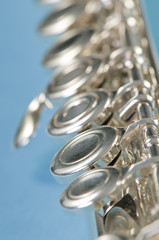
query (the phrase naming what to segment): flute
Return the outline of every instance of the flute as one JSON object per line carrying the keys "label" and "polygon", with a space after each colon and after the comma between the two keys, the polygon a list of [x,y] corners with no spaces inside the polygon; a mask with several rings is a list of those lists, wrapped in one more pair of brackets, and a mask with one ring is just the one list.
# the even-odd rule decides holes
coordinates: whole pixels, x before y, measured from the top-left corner
{"label": "flute", "polygon": [[[40,115],[45,105],[52,107],[52,101],[57,98],[69,98],[52,118],[48,126],[48,132],[52,135],[76,135],[54,156],[51,166],[51,170],[56,179],[69,185],[62,195],[60,201],[63,207],[76,211],[82,209],[91,214],[94,225],[91,230],[94,234],[93,239],[121,239],[158,239],[158,177],[158,160],[159,148],[158,125],[158,71],[151,40],[149,33],[145,26],[145,20],[140,2],[136,0],[104,0],[100,2],[96,0],[84,1],[78,3],[74,1],[62,2],[58,9],[49,16],[38,29],[43,33],[49,35],[63,33],[57,44],[51,48],[45,56],[43,62],[46,67],[58,67],[54,77],[45,90],[35,100],[38,106],[35,113],[31,103],[19,129],[16,139],[16,145],[26,145],[35,132]],[[25,131],[29,118],[33,128],[29,133]]]}

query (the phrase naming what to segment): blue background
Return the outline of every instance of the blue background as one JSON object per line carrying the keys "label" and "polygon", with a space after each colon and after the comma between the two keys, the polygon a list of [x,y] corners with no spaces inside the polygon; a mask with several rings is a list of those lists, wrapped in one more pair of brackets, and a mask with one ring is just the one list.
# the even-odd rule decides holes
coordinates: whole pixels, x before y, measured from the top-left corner
{"label": "blue background", "polygon": [[[41,120],[40,127],[35,137],[27,147],[16,150],[13,147],[13,141],[15,133],[22,116],[26,109],[29,102],[44,89],[51,77],[54,71],[45,69],[42,65],[41,61],[45,53],[52,45],[56,39],[42,37],[37,32],[37,27],[50,10],[50,7],[38,5],[34,0],[6,0],[1,1],[0,28],[1,32],[0,41],[0,89],[1,93],[0,110],[0,188],[0,239],[7,240],[38,240],[60,240],[65,239],[88,240],[88,235],[84,216],[67,215],[60,206],[59,201],[60,195],[66,187],[56,183],[49,170],[52,158],[57,151],[64,145],[48,136],[46,129],[49,120],[57,109],[51,110],[45,110]],[[159,45],[157,46],[159,39],[159,16],[158,12],[159,8],[159,0],[148,1],[145,1],[148,16],[151,28],[158,52],[159,52]]]}

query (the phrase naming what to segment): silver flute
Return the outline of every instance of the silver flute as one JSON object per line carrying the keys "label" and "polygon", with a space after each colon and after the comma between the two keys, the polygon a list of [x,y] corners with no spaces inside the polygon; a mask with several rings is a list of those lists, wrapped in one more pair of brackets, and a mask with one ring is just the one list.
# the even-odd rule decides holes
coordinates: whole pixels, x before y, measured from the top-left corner
{"label": "silver flute", "polygon": [[159,92],[158,87],[159,75],[155,53],[150,34],[147,27],[143,9],[143,2],[139,0],[83,0],[79,1],[73,0],[40,0],[44,4],[58,4],[55,10],[39,25],[39,31],[46,36],[61,34],[58,41],[46,54],[43,60],[44,65],[49,68],[57,68],[53,77],[45,90],[32,100],[20,125],[15,138],[15,147],[26,146],[35,133],[44,107],[53,108],[57,99],[61,99],[62,105],[50,121],[48,125],[48,133],[53,136],[64,136],[66,144],[53,158],[51,165],[51,172],[58,182],[68,184],[68,186],[61,196],[60,202],[63,207],[73,212],[83,212],[89,215],[89,224],[91,228],[91,239],[106,240],[159,240],[159,234],[159,103],[158,98]]}

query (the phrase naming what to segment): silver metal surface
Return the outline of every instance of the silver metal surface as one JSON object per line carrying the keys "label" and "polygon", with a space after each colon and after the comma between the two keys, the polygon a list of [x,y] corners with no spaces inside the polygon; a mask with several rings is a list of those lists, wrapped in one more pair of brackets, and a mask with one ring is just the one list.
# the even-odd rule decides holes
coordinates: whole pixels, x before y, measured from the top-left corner
{"label": "silver metal surface", "polygon": [[54,116],[51,120],[48,127],[48,132],[52,135],[62,135],[71,133],[79,131],[100,125],[106,121],[110,116],[111,114],[111,109],[109,112],[108,108],[110,105],[111,100],[110,96],[106,91],[101,89],[102,90],[96,90],[85,93],[80,94],[74,97],[65,104]]}
{"label": "silver metal surface", "polygon": [[70,175],[88,168],[96,163],[106,166],[116,157],[120,150],[119,147],[117,147],[120,137],[119,131],[117,129],[110,127],[105,126],[93,129],[92,129],[80,134],[69,142],[59,153],[55,155],[51,166],[51,170],[53,174],[58,175]]}
{"label": "silver metal surface", "polygon": [[88,88],[94,88],[100,85],[104,79],[100,78],[100,73],[102,72],[104,63],[103,63],[102,59],[97,56],[89,56],[87,57],[81,58],[72,62],[71,64],[68,64],[57,69],[57,70],[47,88],[46,91],[47,96],[52,99],[69,97],[80,91],[85,90]]}
{"label": "silver metal surface", "polygon": [[44,4],[54,4],[59,3],[64,1],[62,0],[38,0],[39,3]]}
{"label": "silver metal surface", "polygon": [[127,238],[122,236],[118,236],[111,234],[108,234],[101,236],[95,239],[98,240],[127,240]]}
{"label": "silver metal surface", "polygon": [[110,168],[100,169],[96,169],[84,174],[77,179],[72,183],[69,186],[64,192],[61,197],[60,201],[63,207],[72,209],[77,208],[82,208],[87,207],[99,201],[104,199],[107,196],[113,195],[114,190],[116,190],[116,182],[120,180],[121,176],[120,177],[121,174],[119,169],[108,167]]}
{"label": "silver metal surface", "polygon": [[[158,222],[159,216],[159,113],[158,69],[154,59],[152,46],[148,30],[145,30],[145,25],[142,4],[140,0],[103,0],[99,1],[93,0],[77,2],[73,1],[66,2],[57,0],[41,0],[44,4],[61,2],[60,6],[44,20],[40,28],[43,33],[49,35],[67,31],[56,44],[45,56],[43,62],[45,66],[50,67],[61,66],[55,73],[43,94],[33,100],[30,105],[19,129],[16,139],[16,146],[21,146],[26,144],[34,134],[38,124],[41,112],[49,99],[66,98],[77,94],[63,105],[50,121],[47,131],[52,135],[62,135],[81,132],[63,147],[55,156],[51,165],[51,170],[55,178],[63,179],[65,183],[71,183],[61,196],[61,203],[64,208],[73,209],[89,209],[91,218],[95,224],[93,230],[97,234],[93,237],[99,240],[145,240],[159,240]],[[74,178],[81,174],[77,179]]]}
{"label": "silver metal surface", "polygon": [[51,13],[50,14],[41,24],[39,28],[39,31],[44,34],[47,35],[55,34],[59,34],[67,30],[83,12],[84,10],[84,4],[81,4],[77,2],[69,2],[65,1],[61,6]]}
{"label": "silver metal surface", "polygon": [[76,57],[89,43],[90,39],[94,33],[96,31],[92,28],[83,28],[85,29],[71,30],[63,35],[61,39],[60,38],[58,42],[45,56],[43,62],[46,67],[52,67],[65,64],[72,61],[72,59]]}
{"label": "silver metal surface", "polygon": [[14,142],[15,147],[19,147],[27,145],[29,142],[31,137],[33,137],[35,133],[38,126],[39,120],[40,117],[45,105],[46,99],[45,95],[42,92],[40,95],[32,100],[27,109],[26,113],[23,118],[17,132],[15,139],[15,144]]}

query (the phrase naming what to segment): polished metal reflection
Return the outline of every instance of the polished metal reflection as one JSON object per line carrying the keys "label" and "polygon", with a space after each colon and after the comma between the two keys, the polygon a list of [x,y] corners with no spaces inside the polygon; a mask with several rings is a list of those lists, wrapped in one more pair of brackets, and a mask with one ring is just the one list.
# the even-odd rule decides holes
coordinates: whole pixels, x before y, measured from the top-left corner
{"label": "polished metal reflection", "polygon": [[[102,126],[97,128],[86,131],[78,135],[67,144],[60,152],[56,154],[52,162],[51,170],[55,177],[59,176],[63,176],[63,181],[68,182],[68,178],[70,177],[71,181],[84,171],[87,171],[92,168],[102,167],[107,166],[119,155],[120,151],[119,143],[121,136],[121,131],[115,128],[110,127],[106,126]],[[59,180],[62,180],[60,177]]]}
{"label": "polished metal reflection", "polygon": [[62,2],[64,0],[38,0],[39,3],[44,4],[54,4]]}
{"label": "polished metal reflection", "polygon": [[110,11],[110,5],[106,10],[102,9],[100,2],[95,0],[89,0],[87,1],[82,1],[78,2],[74,1],[67,1],[62,3],[52,12],[50,14],[41,24],[39,28],[40,32],[46,35],[51,35],[63,33],[68,30],[73,29],[84,27],[97,26],[97,23],[101,24],[104,19],[103,16],[101,19],[101,13],[106,13]]}
{"label": "polished metal reflection", "polygon": [[111,234],[106,234],[102,236],[101,236],[95,239],[98,240],[127,240],[127,238],[123,236],[118,236]]}
{"label": "polished metal reflection", "polygon": [[94,33],[95,30],[92,28],[82,28],[84,29],[75,30],[71,30],[66,33],[62,37],[54,47],[50,50],[48,52],[45,56],[43,62],[46,67],[52,67],[66,64],[66,63],[70,62],[79,54],[80,54],[84,47],[85,49],[88,44],[89,44],[90,39]]}
{"label": "polished metal reflection", "polygon": [[84,11],[84,4],[82,4],[75,2],[65,2],[62,6],[57,9],[50,14],[43,22],[40,26],[39,29],[40,32],[46,35],[58,34],[62,33],[68,29]]}
{"label": "polished metal reflection", "polygon": [[85,91],[89,89],[97,88],[97,87],[102,85],[105,79],[104,78],[104,69],[105,63],[104,59],[103,59],[97,55],[93,55],[85,57],[73,61],[71,64],[68,64],[57,69],[46,90],[46,93],[49,98],[53,99],[70,97],[79,92]]}
{"label": "polished metal reflection", "polygon": [[110,105],[111,101],[111,95],[106,92],[105,90],[101,89],[98,90],[90,91],[86,93],[82,93],[74,97],[65,104],[53,117],[50,122],[48,126],[48,132],[52,135],[63,135],[72,133],[77,132],[98,126],[103,124],[106,120],[110,118],[112,112],[111,111]]}
{"label": "polished metal reflection", "polygon": [[[117,182],[121,180],[122,174],[121,169],[108,167],[104,169],[96,169],[84,174],[77,179],[72,183],[69,186],[62,195],[61,198],[61,204],[66,208],[74,209],[87,207],[99,201],[101,201],[105,199],[106,198],[106,204],[108,205],[112,205],[115,200],[116,195],[116,193],[114,197],[114,193],[116,190],[116,186]],[[111,199],[106,197],[111,195]],[[121,194],[119,191],[119,195]],[[98,208],[98,203],[97,206]]]}
{"label": "polished metal reflection", "polygon": [[51,135],[62,135],[74,133],[81,133],[66,144],[54,157],[51,166],[51,170],[56,179],[69,185],[60,198],[62,206],[71,210],[82,210],[90,211],[93,215],[96,233],[95,238],[99,240],[153,240],[159,239],[158,223],[159,215],[159,126],[158,75],[152,57],[152,51],[148,35],[145,29],[142,8],[139,0],[101,0],[101,2],[94,0],[76,2],[75,0],[65,2],[61,0],[41,0],[41,4],[61,3],[42,23],[39,30],[46,35],[64,33],[55,45],[46,53],[43,62],[46,67],[59,67],[50,81],[44,92],[34,99],[29,106],[20,126],[16,137],[15,146],[21,146],[26,145],[34,134],[37,127],[41,113],[45,105],[50,105],[49,100],[61,98],[70,98],[57,112],[52,118],[47,129]]}
{"label": "polished metal reflection", "polygon": [[38,97],[34,98],[29,105],[25,114],[21,122],[16,135],[15,140],[15,147],[19,147],[27,145],[32,137],[34,136],[39,123],[40,117],[45,105],[49,105],[47,106],[52,107],[54,106],[49,102],[48,102],[44,93],[41,93]]}

